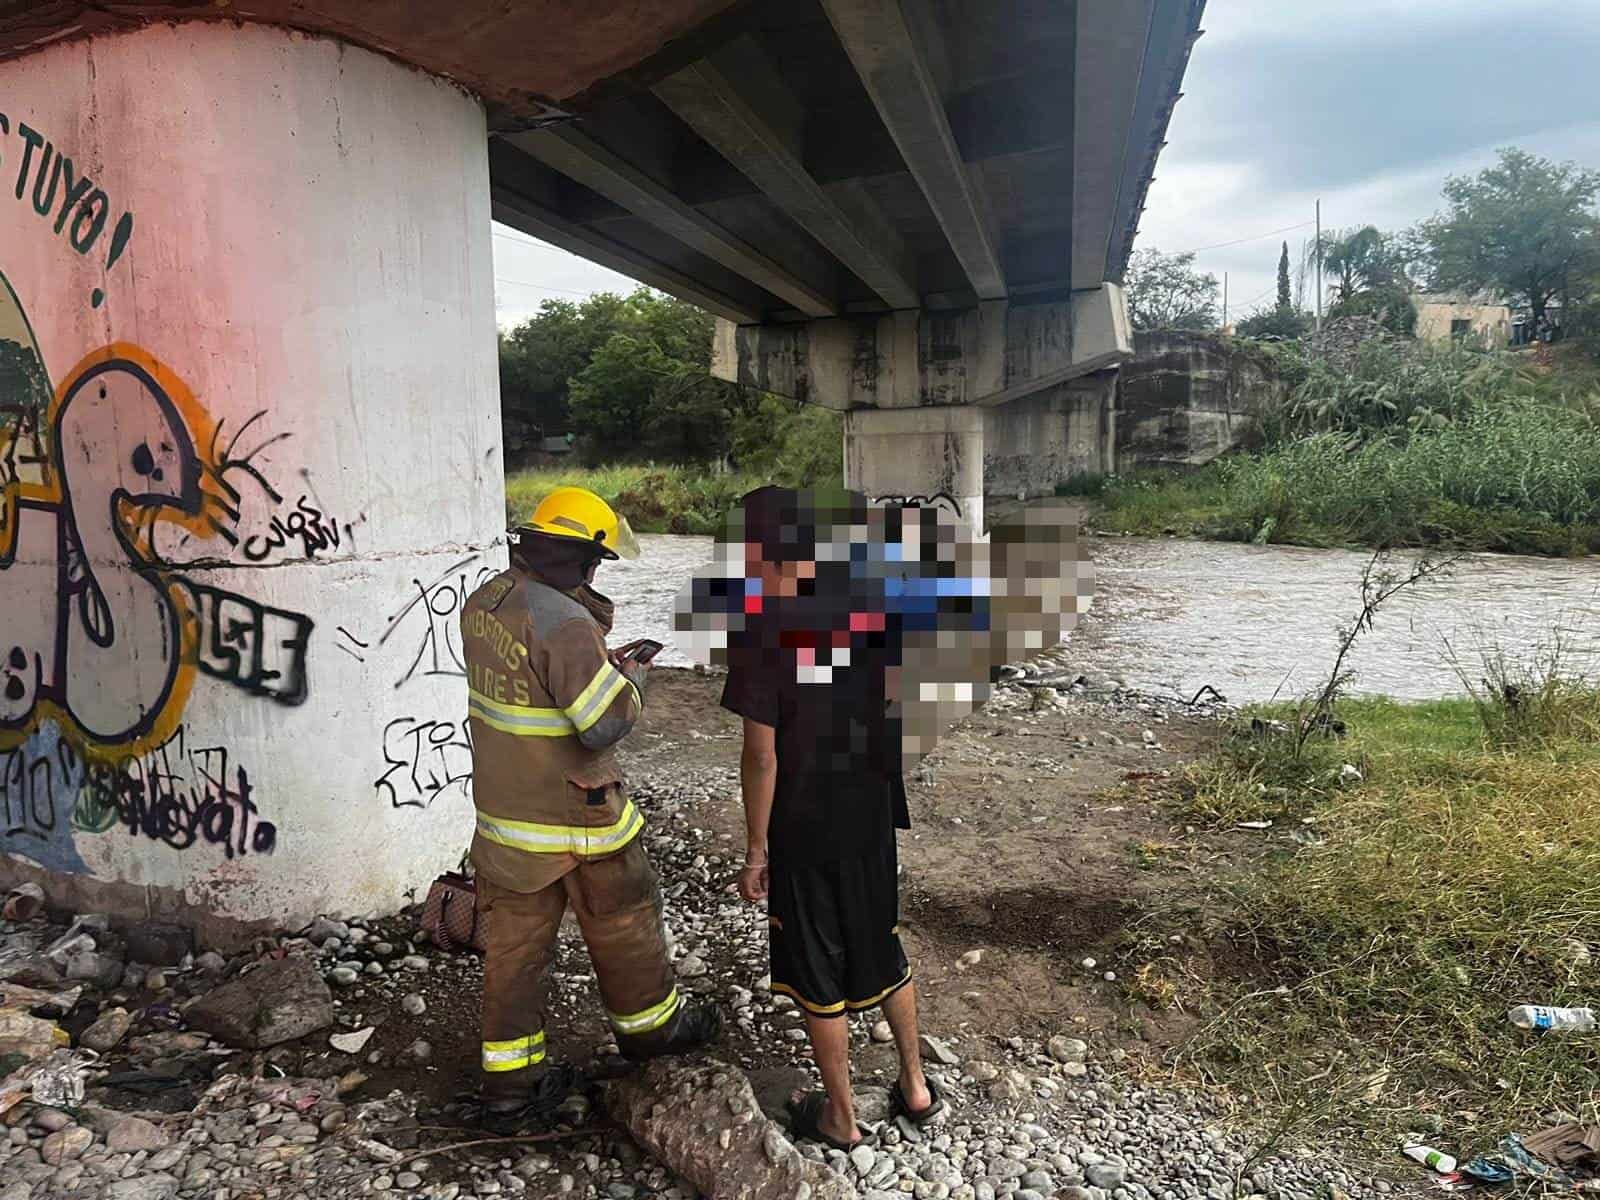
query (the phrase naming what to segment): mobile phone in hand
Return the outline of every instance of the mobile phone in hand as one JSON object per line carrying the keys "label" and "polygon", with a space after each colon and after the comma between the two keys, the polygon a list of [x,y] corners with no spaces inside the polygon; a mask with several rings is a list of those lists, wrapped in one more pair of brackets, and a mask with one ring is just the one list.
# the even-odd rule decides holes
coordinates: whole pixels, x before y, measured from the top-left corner
{"label": "mobile phone in hand", "polygon": [[618,652],[618,656],[622,661],[643,664],[648,664],[664,647],[663,643],[648,639],[640,639],[625,646]]}

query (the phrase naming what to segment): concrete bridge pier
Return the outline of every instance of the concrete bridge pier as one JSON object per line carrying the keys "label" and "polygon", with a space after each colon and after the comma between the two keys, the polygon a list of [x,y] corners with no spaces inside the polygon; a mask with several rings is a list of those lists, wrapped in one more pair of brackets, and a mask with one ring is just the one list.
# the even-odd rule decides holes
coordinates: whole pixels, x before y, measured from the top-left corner
{"label": "concrete bridge pier", "polygon": [[294,925],[317,913],[387,910],[460,856],[470,825],[470,756],[454,613],[463,592],[503,556],[504,525],[485,121],[482,103],[456,86],[386,57],[336,40],[265,26],[195,20],[63,40],[0,62],[0,776],[0,884],[37,878],[54,902],[89,910],[194,921],[224,940],[248,921]]}
{"label": "concrete bridge pier", "polygon": [[791,325],[719,326],[712,370],[724,378],[845,412],[844,460],[846,485],[872,496],[946,496],[975,528],[983,528],[984,495],[1013,499],[1047,495],[1073,475],[1114,470],[1115,434],[1115,367],[1133,354],[1121,287],[1108,283],[1047,303],[986,302],[964,310],[902,310],[879,316],[830,319]]}

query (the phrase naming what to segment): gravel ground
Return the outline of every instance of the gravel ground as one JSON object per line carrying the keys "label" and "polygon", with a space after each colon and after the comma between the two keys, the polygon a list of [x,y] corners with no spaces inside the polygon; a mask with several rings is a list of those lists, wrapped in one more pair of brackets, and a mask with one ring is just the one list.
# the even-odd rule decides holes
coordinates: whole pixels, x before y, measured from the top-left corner
{"label": "gravel ground", "polygon": [[[627,1200],[652,1195],[684,1199],[696,1193],[604,1120],[593,1093],[569,1096],[554,1140],[538,1144],[501,1142],[434,1154],[440,1147],[487,1138],[453,1122],[452,1098],[472,1083],[478,963],[417,943],[403,919],[326,922],[227,962],[210,955],[158,976],[134,965],[120,987],[98,990],[63,1023],[78,1036],[89,1019],[120,1006],[133,1015],[132,1028],[92,1071],[87,1099],[73,1110],[22,1102],[5,1114],[0,1139],[0,1200],[59,1197],[161,1200],[172,1197],[344,1197],[376,1193],[437,1198],[522,1194]],[[857,1088],[870,1137],[847,1156],[804,1143],[801,1152],[842,1172],[868,1197],[913,1196],[920,1200],[1189,1200],[1260,1196],[1293,1200],[1388,1193],[1397,1185],[1330,1162],[1326,1150],[1250,1158],[1257,1144],[1231,1121],[1225,1097],[1207,1091],[1145,1086],[1132,1056],[1100,1036],[1022,1036],[998,1028],[929,1029],[928,1064],[949,1102],[950,1114],[924,1131],[888,1117],[886,1033],[873,1014],[850,1020],[857,1061],[868,1062]],[[720,1001],[730,1018],[718,1056],[746,1068],[765,1108],[776,1111],[788,1089],[814,1078],[798,1010],[767,988],[764,913],[739,901],[731,884],[737,859],[730,834],[693,823],[706,802],[737,793],[734,768],[658,750],[631,763],[633,793],[650,818],[647,842],[662,876],[669,931],[682,987]],[[239,1052],[185,1027],[182,1006],[262,953],[312,958],[337,997],[334,1026],[264,1053]],[[565,928],[551,989],[551,1040],[558,1054],[591,1065],[616,1065],[581,942]],[[141,1091],[96,1085],[105,1070],[174,1076],[180,1086]],[[1153,702],[1135,697],[1071,698],[1050,699],[1149,716]],[[1035,713],[1040,705],[1027,688],[1001,688],[996,710]],[[0,941],[39,945],[40,931],[6,926]],[[371,1027],[366,1041],[328,1044]]]}

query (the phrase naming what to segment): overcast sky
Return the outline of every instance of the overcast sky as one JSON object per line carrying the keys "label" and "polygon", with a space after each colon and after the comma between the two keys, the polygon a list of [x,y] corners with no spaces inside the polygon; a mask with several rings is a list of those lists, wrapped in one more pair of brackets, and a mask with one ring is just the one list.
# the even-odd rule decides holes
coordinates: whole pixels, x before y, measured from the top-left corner
{"label": "overcast sky", "polygon": [[[1279,243],[1287,239],[1297,260],[1320,196],[1325,228],[1368,224],[1395,230],[1438,211],[1444,177],[1479,170],[1506,144],[1600,168],[1600,0],[1208,0],[1203,37],[1195,47],[1136,245],[1171,252],[1202,248],[1196,264],[1229,280],[1230,315],[1235,319],[1273,300]],[[631,280],[497,225],[494,239],[497,309],[502,326],[524,319],[545,299],[632,288]]]}

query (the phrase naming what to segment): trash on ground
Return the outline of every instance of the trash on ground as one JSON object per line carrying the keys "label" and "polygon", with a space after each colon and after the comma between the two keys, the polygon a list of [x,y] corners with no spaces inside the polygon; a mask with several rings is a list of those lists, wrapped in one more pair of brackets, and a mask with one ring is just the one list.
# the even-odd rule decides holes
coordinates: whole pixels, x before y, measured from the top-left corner
{"label": "trash on ground", "polygon": [[64,1015],[76,1005],[83,992],[82,985],[63,990],[48,991],[31,988],[12,983],[0,983],[0,1007],[7,1009],[23,1009],[33,1013],[41,1009],[56,1010],[60,1015]]}
{"label": "trash on ground", "polygon": [[1476,1157],[1461,1167],[1462,1172],[1483,1183],[1504,1184],[1519,1179],[1535,1180],[1566,1185],[1575,1181],[1567,1172],[1542,1161],[1530,1152],[1519,1135],[1512,1133],[1503,1138],[1499,1149],[1492,1153]]}
{"label": "trash on ground", "polygon": [[1600,1024],[1593,1009],[1586,1007],[1567,1008],[1525,1004],[1509,1009],[1507,1019],[1514,1025],[1521,1029],[1585,1033],[1594,1032]]}
{"label": "trash on ground", "polygon": [[350,1033],[336,1034],[329,1036],[329,1042],[332,1047],[345,1053],[354,1054],[359,1052],[367,1043],[375,1031],[373,1027],[369,1027]]}
{"label": "trash on ground", "polygon": [[85,1089],[85,1069],[94,1056],[78,1052],[61,1050],[54,1053],[37,1067],[32,1079],[33,1098],[37,1103],[54,1107],[77,1107],[83,1102]]}
{"label": "trash on ground", "polygon": [[46,899],[41,888],[36,883],[24,883],[11,890],[7,895],[0,913],[4,920],[21,923],[27,922],[42,911]]}
{"label": "trash on ground", "polygon": [[92,1057],[67,1049],[56,1049],[40,1060],[31,1061],[12,1071],[0,1084],[0,1113],[6,1112],[31,1094],[35,1103],[52,1107],[76,1107],[83,1102],[85,1085],[84,1069]]}
{"label": "trash on ground", "polygon": [[1600,1125],[1585,1125],[1577,1123],[1565,1123],[1550,1127],[1524,1139],[1524,1144],[1528,1152],[1544,1162],[1586,1175],[1600,1175]]}
{"label": "trash on ground", "polygon": [[1416,1143],[1403,1146],[1403,1154],[1443,1175],[1455,1173],[1457,1164],[1455,1158],[1424,1144]]}

